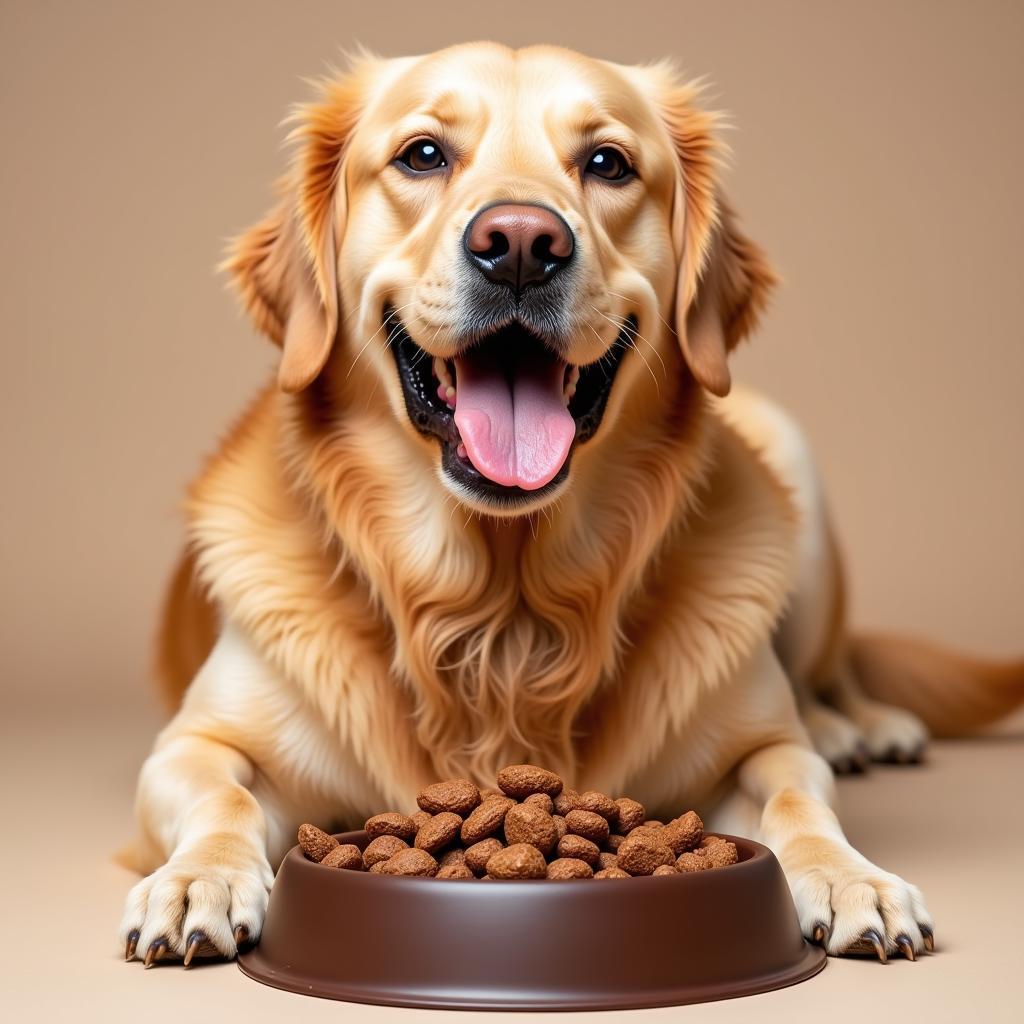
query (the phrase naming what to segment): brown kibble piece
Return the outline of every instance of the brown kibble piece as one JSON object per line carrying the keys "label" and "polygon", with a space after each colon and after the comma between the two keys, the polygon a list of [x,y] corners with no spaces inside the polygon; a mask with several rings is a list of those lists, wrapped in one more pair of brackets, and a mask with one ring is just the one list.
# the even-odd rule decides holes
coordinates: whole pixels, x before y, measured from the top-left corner
{"label": "brown kibble piece", "polygon": [[594,877],[592,867],[581,859],[569,857],[561,857],[548,864],[546,878],[554,880],[565,880]]}
{"label": "brown kibble piece", "polygon": [[608,838],[605,842],[605,845],[609,851],[616,852],[626,837],[624,835],[616,834],[610,834]]}
{"label": "brown kibble piece", "polygon": [[383,835],[393,835],[407,842],[411,842],[416,834],[417,826],[410,817],[394,812],[389,812],[373,816],[366,821],[364,827],[371,840]]}
{"label": "brown kibble piece", "polygon": [[726,842],[721,837],[714,835],[705,835],[702,839],[699,845],[700,848],[705,849],[710,846]]}
{"label": "brown kibble piece", "polygon": [[417,832],[433,816],[429,813],[421,810],[416,812],[410,817]]}
{"label": "brown kibble piece", "polygon": [[595,873],[593,877],[596,879],[613,878],[621,878],[628,879],[632,877],[625,871],[617,867],[604,868]]}
{"label": "brown kibble piece", "polygon": [[386,873],[385,868],[387,861],[379,861],[372,865],[368,870],[369,873],[375,873],[382,874]]}
{"label": "brown kibble piece", "polygon": [[426,786],[417,797],[417,805],[424,811],[434,814],[449,812],[457,814],[461,817],[468,815],[481,801],[481,795],[478,789],[470,780],[463,778],[456,778]]}
{"label": "brown kibble piece", "polygon": [[614,853],[602,852],[599,855],[598,865],[601,870],[613,867],[618,867],[618,858]]}
{"label": "brown kibble piece", "polygon": [[685,873],[709,869],[711,865],[707,861],[702,852],[695,851],[691,852],[685,852],[676,859],[676,868],[678,872]]}
{"label": "brown kibble piece", "polygon": [[486,868],[489,877],[501,879],[530,879],[545,878],[547,871],[547,865],[543,855],[534,845],[527,843],[516,843],[493,854],[487,861]]}
{"label": "brown kibble piece", "polygon": [[495,797],[505,798],[505,794],[499,789],[495,787],[488,787],[480,790],[481,798],[482,802]]}
{"label": "brown kibble piece", "polygon": [[635,830],[621,845],[617,854],[619,867],[634,876],[649,875],[660,865],[671,864],[675,861],[675,856],[667,845],[658,841],[647,833],[639,833]]}
{"label": "brown kibble piece", "polygon": [[346,844],[337,846],[327,854],[321,862],[322,866],[351,870],[363,870],[362,851],[356,846],[352,844]]}
{"label": "brown kibble piece", "polygon": [[481,875],[485,873],[488,860],[497,852],[504,848],[504,844],[499,839],[492,837],[481,841],[467,848],[465,852],[465,863],[475,875]]}
{"label": "brown kibble piece", "polygon": [[463,823],[460,816],[452,812],[442,812],[435,815],[417,832],[414,845],[418,849],[431,853],[437,852],[452,843],[459,834]]}
{"label": "brown kibble piece", "polygon": [[464,843],[471,845],[498,832],[503,826],[507,811],[515,806],[515,801],[503,795],[487,799],[472,811],[461,826],[461,838]]}
{"label": "brown kibble piece", "polygon": [[646,818],[646,810],[643,804],[630,798],[620,798],[615,801],[618,811],[617,830],[624,835],[637,826],[642,825]]}
{"label": "brown kibble piece", "polygon": [[563,789],[561,793],[554,797],[553,804],[555,813],[563,817],[571,811],[580,807],[579,801],[580,795],[575,789]]}
{"label": "brown kibble piece", "polygon": [[665,825],[663,829],[659,830],[663,841],[672,848],[674,854],[678,856],[683,852],[696,848],[700,843],[703,836],[703,822],[695,812],[690,811]]}
{"label": "brown kibble piece", "polygon": [[499,788],[507,795],[516,799],[522,799],[534,793],[546,793],[554,798],[563,788],[562,780],[552,772],[534,765],[521,764],[508,766],[499,771],[497,781]]}
{"label": "brown kibble piece", "polygon": [[408,848],[406,842],[394,835],[387,834],[379,836],[368,844],[364,850],[362,856],[364,867],[368,869],[377,863],[386,860],[403,849]]}
{"label": "brown kibble piece", "polygon": [[536,847],[542,854],[547,855],[554,847],[557,840],[557,830],[552,816],[538,806],[524,803],[512,807],[505,816],[504,829],[506,838],[509,845],[528,843]]}
{"label": "brown kibble piece", "polygon": [[435,877],[439,879],[474,879],[475,877],[472,871],[463,863],[450,863],[450,864],[440,867]]}
{"label": "brown kibble piece", "polygon": [[600,815],[591,811],[576,809],[566,814],[566,826],[569,833],[580,835],[600,845],[606,842],[609,836],[609,826],[607,820]]}
{"label": "brown kibble piece", "polygon": [[550,796],[545,793],[534,793],[524,799],[523,803],[538,806],[548,814],[553,814],[553,802]]}
{"label": "brown kibble piece", "polygon": [[438,871],[437,861],[427,852],[422,849],[410,848],[397,853],[388,860],[383,862],[382,874],[427,877],[433,877]]}
{"label": "brown kibble piece", "polygon": [[663,828],[665,823],[659,820],[655,819],[648,819],[643,822],[643,825],[652,828]]}
{"label": "brown kibble piece", "polygon": [[443,868],[449,866],[456,864],[465,864],[465,850],[459,847],[455,847],[445,852],[439,859],[439,866]]}
{"label": "brown kibble piece", "polygon": [[633,829],[626,838],[642,835],[652,839],[656,839],[659,841],[663,841],[660,835],[662,829],[653,827],[648,825],[642,825]]}
{"label": "brown kibble piece", "polygon": [[556,828],[557,839],[560,840],[567,834],[567,828],[564,816],[555,813],[552,817]]}
{"label": "brown kibble piece", "polygon": [[652,873],[652,876],[657,876],[674,875],[678,873],[674,865],[663,865],[658,866]]}
{"label": "brown kibble piece", "polygon": [[608,796],[597,791],[587,791],[579,795],[578,809],[588,810],[600,815],[610,823],[617,822],[619,812],[616,803]]}
{"label": "brown kibble piece", "polygon": [[723,841],[703,849],[701,854],[710,867],[715,868],[728,866],[738,862],[738,850],[733,842]]}
{"label": "brown kibble piece", "polygon": [[305,855],[309,859],[319,863],[334,849],[339,846],[338,840],[312,824],[305,823],[299,826],[297,836],[298,842]]}
{"label": "brown kibble piece", "polygon": [[567,834],[557,842],[557,853],[559,858],[579,859],[592,867],[598,864],[601,856],[600,850],[596,844],[581,836],[573,834]]}

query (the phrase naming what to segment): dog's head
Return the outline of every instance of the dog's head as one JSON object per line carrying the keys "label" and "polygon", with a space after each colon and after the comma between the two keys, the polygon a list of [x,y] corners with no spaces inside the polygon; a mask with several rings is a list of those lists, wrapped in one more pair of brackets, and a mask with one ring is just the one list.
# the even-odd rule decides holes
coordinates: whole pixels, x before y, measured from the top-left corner
{"label": "dog's head", "polygon": [[680,83],[666,66],[627,68],[547,46],[514,51],[494,44],[469,44],[424,57],[393,60],[363,58],[296,114],[297,155],[279,208],[238,240],[228,262],[256,324],[282,346],[279,382],[284,391],[301,392],[331,363],[370,401],[378,389],[403,430],[433,459],[445,487],[474,509],[508,515],[535,509],[567,487],[573,458],[587,459],[629,404],[642,415],[666,373],[687,378],[720,396],[729,390],[728,352],[752,326],[774,278],[759,250],[738,231],[717,190],[714,118],[695,106],[696,90]]}

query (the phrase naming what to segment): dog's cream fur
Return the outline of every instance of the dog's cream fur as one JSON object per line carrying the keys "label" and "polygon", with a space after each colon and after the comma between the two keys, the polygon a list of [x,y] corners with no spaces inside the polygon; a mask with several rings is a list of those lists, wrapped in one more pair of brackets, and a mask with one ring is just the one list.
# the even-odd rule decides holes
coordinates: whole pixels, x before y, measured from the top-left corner
{"label": "dog's cream fur", "polygon": [[[920,951],[933,926],[918,889],[867,861],[848,844],[835,815],[832,772],[815,743],[835,761],[854,758],[862,741],[877,755],[914,752],[926,735],[918,718],[868,699],[859,689],[844,628],[840,563],[807,444],[789,418],[764,398],[730,389],[726,354],[752,326],[774,279],[761,253],[740,231],[717,189],[713,120],[665,67],[626,68],[545,46],[518,51],[477,43],[415,60],[362,59],[297,115],[297,156],[278,209],[239,241],[228,262],[256,324],[283,347],[279,378],[259,395],[190,490],[190,549],[171,593],[162,642],[163,681],[179,708],[144,767],[139,786],[140,866],[151,873],[129,895],[122,934],[141,955],[161,944],[181,956],[194,932],[205,934],[209,950],[234,955],[238,927],[258,936],[274,868],[303,820],[351,825],[384,808],[408,807],[423,782],[457,773],[488,780],[503,763],[529,759],[556,768],[576,785],[636,795],[655,813],[698,807],[713,827],[761,838],[775,850],[790,881],[804,930],[834,953],[857,947],[874,930],[887,951]],[[381,325],[384,305],[394,306],[417,343],[440,356],[456,352],[460,296],[457,242],[470,216],[488,201],[541,200],[562,213],[579,240],[582,276],[567,309],[578,364],[601,357],[631,312],[640,322],[636,348],[624,358],[601,428],[576,452],[568,480],[555,495],[515,513],[498,513],[452,487],[440,470],[437,444],[410,425]],[[568,157],[608,137],[634,157],[641,179],[623,190],[582,181]],[[444,137],[458,159],[450,176],[414,182],[389,166],[399,146],[417,133]],[[993,717],[1020,699],[1019,670],[1007,686],[965,725]],[[826,688],[843,714],[815,699]]]}

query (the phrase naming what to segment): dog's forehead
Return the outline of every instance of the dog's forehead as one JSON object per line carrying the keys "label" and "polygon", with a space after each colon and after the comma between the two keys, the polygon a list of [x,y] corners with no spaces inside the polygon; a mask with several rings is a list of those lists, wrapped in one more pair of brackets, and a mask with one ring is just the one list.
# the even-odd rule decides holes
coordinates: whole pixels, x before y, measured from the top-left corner
{"label": "dog's forehead", "polygon": [[421,57],[395,61],[375,91],[363,122],[378,130],[418,115],[446,125],[456,125],[482,134],[491,125],[518,129],[525,133],[538,130],[583,132],[611,125],[646,132],[655,126],[651,105],[636,81],[617,66],[562,48],[539,46],[515,50],[496,44],[464,44]]}

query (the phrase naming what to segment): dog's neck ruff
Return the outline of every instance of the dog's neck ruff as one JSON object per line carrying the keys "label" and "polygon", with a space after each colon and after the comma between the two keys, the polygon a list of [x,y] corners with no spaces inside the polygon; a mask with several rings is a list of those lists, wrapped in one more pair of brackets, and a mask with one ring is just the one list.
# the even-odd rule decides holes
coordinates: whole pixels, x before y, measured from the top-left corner
{"label": "dog's neck ruff", "polygon": [[[552,515],[501,521],[458,512],[425,466],[423,450],[401,441],[396,421],[335,404],[326,383],[297,397],[265,392],[192,491],[191,530],[201,576],[229,618],[242,627],[268,660],[299,686],[390,796],[401,800],[425,778],[461,774],[485,778],[503,764],[529,757],[578,777],[580,750],[601,747],[592,709],[599,704],[610,729],[633,643],[664,614],[648,598],[663,586],[661,553],[689,530],[688,515],[703,503],[721,427],[698,391],[682,389],[672,407],[617,435],[616,445],[578,472],[571,494]],[[729,576],[728,594],[707,613],[742,607],[736,621],[716,623],[695,636],[692,665],[673,682],[690,687],[721,672],[723,638],[735,653],[766,635],[783,601],[788,580],[782,565],[750,568],[729,532],[742,517],[723,526],[720,571]],[[789,541],[788,527],[766,527],[760,512],[749,528],[781,550]],[[701,566],[691,585],[699,590],[707,566]],[[788,508],[781,497],[771,515]]]}

